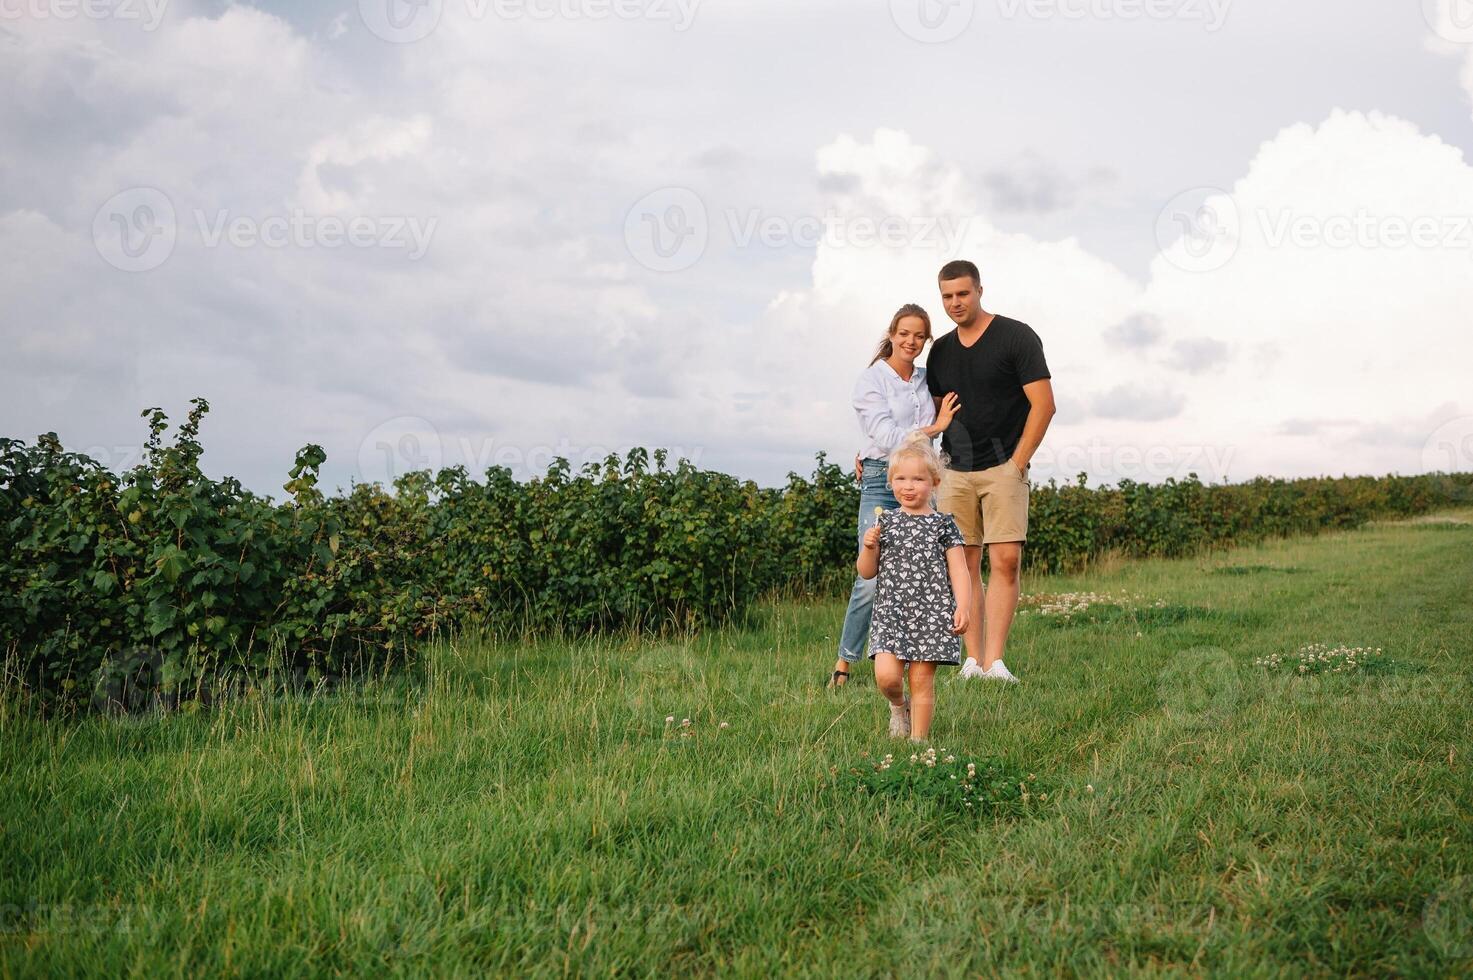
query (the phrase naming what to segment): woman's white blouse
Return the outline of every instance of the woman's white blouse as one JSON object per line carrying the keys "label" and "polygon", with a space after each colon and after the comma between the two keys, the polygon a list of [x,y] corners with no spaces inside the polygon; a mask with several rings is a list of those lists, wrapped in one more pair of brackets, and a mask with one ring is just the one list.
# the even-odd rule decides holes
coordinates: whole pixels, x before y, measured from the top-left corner
{"label": "woman's white blouse", "polygon": [[935,407],[925,381],[925,368],[916,366],[909,381],[903,380],[885,360],[881,358],[860,374],[853,391],[853,404],[866,441],[860,456],[864,458],[885,459],[898,447],[910,432],[933,424],[936,418]]}

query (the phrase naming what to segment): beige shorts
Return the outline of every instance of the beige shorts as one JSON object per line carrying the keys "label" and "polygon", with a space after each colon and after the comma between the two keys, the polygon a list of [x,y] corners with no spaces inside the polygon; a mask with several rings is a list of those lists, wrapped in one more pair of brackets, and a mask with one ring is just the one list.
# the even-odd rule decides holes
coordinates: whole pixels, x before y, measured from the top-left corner
{"label": "beige shorts", "polygon": [[964,471],[946,470],[937,493],[937,510],[952,515],[967,545],[979,545],[1026,540],[1028,524],[1028,507],[1030,486],[1027,478],[1009,459],[997,466],[979,471]]}

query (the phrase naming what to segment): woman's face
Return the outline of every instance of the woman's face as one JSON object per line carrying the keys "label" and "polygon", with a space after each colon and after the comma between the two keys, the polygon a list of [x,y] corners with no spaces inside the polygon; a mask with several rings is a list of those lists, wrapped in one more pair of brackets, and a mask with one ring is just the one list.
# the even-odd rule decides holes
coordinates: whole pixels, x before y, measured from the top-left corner
{"label": "woman's face", "polygon": [[890,336],[894,354],[906,362],[913,362],[924,348],[927,339],[927,328],[925,323],[919,316],[911,316],[901,317]]}

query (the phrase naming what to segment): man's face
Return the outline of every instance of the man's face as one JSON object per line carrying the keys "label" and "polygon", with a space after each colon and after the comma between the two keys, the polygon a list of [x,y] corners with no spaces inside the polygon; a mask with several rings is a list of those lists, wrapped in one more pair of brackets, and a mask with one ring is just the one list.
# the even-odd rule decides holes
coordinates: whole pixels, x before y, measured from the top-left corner
{"label": "man's face", "polygon": [[980,312],[981,289],[979,285],[967,275],[957,279],[941,280],[940,285],[941,298],[948,316],[960,326],[968,326],[976,320]]}

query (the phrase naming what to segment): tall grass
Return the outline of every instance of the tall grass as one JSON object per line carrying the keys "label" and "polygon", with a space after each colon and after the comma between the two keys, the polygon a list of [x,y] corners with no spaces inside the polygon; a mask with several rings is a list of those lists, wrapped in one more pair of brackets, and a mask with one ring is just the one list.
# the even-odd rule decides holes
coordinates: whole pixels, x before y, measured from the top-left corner
{"label": "tall grass", "polygon": [[[955,820],[916,799],[855,793],[843,775],[897,746],[883,736],[887,712],[865,675],[838,693],[822,689],[843,612],[839,598],[767,604],[749,626],[658,641],[612,638],[516,645],[463,641],[433,645],[417,671],[285,698],[261,691],[195,711],[44,720],[13,696],[0,698],[0,913],[0,970],[5,974],[662,974],[978,975],[983,974],[1451,975],[1470,969],[1473,885],[1473,711],[1469,700],[1473,524],[1391,524],[1186,559],[1126,563],[1114,571],[1025,580],[1026,593],[1136,595],[1061,618],[1034,609],[1020,617],[1007,659],[1025,683],[1007,688],[942,680],[932,744],[963,757],[1004,759],[1053,786],[1047,804],[1024,816]],[[1294,677],[1254,667],[1255,659],[1315,643],[1376,648],[1416,670],[1391,675]]]}

